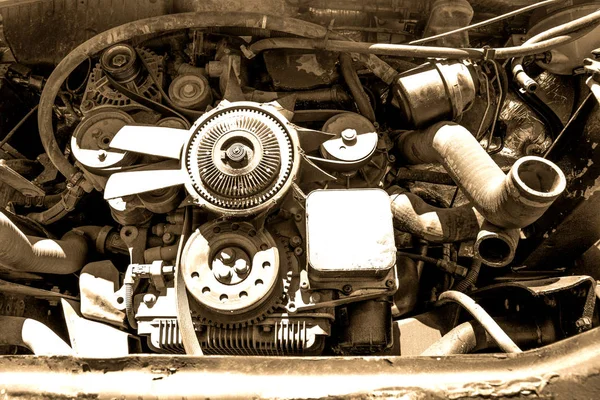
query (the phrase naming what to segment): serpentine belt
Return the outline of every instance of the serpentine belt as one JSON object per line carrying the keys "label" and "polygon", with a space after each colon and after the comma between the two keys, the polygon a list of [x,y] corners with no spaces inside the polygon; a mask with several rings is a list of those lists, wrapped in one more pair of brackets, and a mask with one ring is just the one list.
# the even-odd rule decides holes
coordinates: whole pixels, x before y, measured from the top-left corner
{"label": "serpentine belt", "polygon": [[192,219],[193,212],[190,210],[190,206],[185,208],[183,231],[180,239],[177,252],[176,263],[175,283],[177,319],[180,333],[186,354],[193,355],[204,355],[195,331],[190,312],[189,301],[181,266],[181,260],[185,243],[191,233]]}
{"label": "serpentine belt", "polygon": [[143,96],[129,89],[115,80],[110,74],[109,72],[103,69],[104,73],[112,87],[124,95],[138,103],[147,107],[157,112],[162,115],[166,115],[179,118],[186,120],[190,119],[194,121],[204,114],[202,111],[193,110],[180,107],[174,104],[160,85],[157,78],[153,73],[140,53],[136,49],[136,55],[141,62],[149,77],[159,92],[162,98],[168,105],[168,106]]}

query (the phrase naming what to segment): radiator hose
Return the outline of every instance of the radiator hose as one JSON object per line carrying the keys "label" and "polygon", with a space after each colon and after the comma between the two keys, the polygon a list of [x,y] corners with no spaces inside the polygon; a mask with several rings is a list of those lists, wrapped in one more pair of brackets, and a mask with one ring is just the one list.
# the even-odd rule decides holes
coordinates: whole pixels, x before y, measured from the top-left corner
{"label": "radiator hose", "polygon": [[413,164],[428,163],[441,163],[474,207],[489,223],[501,228],[512,229],[525,227],[536,221],[566,188],[566,179],[562,171],[553,163],[540,157],[528,156],[518,159],[507,176],[486,152],[467,129],[457,124],[449,122],[440,122],[423,131],[411,131],[401,135],[396,144],[398,151],[405,162]]}
{"label": "radiator hose", "polygon": [[55,240],[32,236],[26,236],[4,213],[0,213],[0,266],[13,270],[24,272],[60,274],[68,274],[76,272],[83,268],[86,260],[88,247],[87,242],[84,236],[73,231],[66,233],[61,240]]}
{"label": "radiator hose", "polygon": [[485,220],[481,214],[470,205],[453,208],[439,208],[428,204],[422,199],[414,194],[406,192],[397,186],[393,186],[389,190],[394,224],[397,229],[434,243],[447,243],[474,240],[474,255],[488,266],[501,267],[508,265],[514,258],[519,238],[519,229],[505,229],[494,226]]}

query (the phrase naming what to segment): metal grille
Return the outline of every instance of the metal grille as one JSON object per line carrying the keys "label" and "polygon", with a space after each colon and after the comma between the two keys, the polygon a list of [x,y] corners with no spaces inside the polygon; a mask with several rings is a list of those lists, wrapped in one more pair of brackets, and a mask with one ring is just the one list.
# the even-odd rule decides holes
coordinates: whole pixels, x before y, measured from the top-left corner
{"label": "metal grille", "polygon": [[306,322],[302,321],[289,322],[285,321],[278,321],[273,325],[268,325],[269,332],[264,331],[265,327],[260,325],[234,329],[227,329],[207,326],[201,336],[201,346],[205,354],[220,355],[250,355],[279,356],[304,355],[308,351],[307,346],[311,341]]}

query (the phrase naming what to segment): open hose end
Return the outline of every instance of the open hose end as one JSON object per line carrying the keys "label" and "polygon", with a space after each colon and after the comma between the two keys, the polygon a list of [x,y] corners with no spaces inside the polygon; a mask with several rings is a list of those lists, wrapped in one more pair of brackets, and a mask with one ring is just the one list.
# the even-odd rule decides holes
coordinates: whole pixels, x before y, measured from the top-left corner
{"label": "open hose end", "polygon": [[514,79],[517,85],[522,89],[529,93],[534,93],[538,89],[538,85],[536,81],[529,76],[524,70],[522,64],[516,63],[518,64],[513,65],[513,73]]}
{"label": "open hose end", "polygon": [[248,59],[251,59],[255,57],[256,55],[250,48],[244,45],[240,46],[241,53]]}
{"label": "open hose end", "polygon": [[566,178],[564,174],[558,166],[552,162],[537,156],[526,156],[517,160],[511,169],[509,175],[513,185],[517,190],[520,196],[534,207],[548,207],[566,188]]}
{"label": "open hose end", "polygon": [[504,229],[496,227],[488,223],[484,223],[481,230],[478,234],[474,246],[474,254],[484,264],[493,267],[502,267],[506,266],[512,262],[514,258],[519,239],[519,229]]}

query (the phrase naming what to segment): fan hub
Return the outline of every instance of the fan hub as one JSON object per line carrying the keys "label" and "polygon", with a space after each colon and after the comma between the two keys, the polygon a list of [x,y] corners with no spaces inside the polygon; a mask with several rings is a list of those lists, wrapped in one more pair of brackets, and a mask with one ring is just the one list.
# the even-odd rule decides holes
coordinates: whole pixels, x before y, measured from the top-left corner
{"label": "fan hub", "polygon": [[197,127],[188,145],[186,155],[186,165],[194,191],[208,204],[224,209],[233,210],[245,210],[263,205],[270,199],[278,195],[283,186],[287,184],[293,176],[292,172],[298,161],[294,149],[295,133],[289,130],[286,121],[273,114],[270,109],[253,105],[239,103],[234,106],[227,106],[202,121]]}

